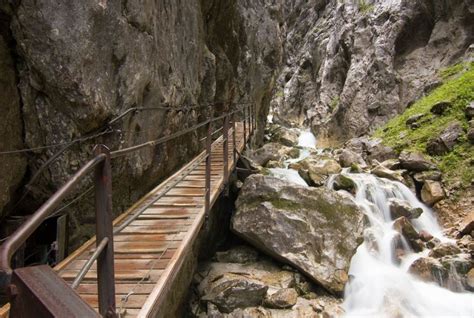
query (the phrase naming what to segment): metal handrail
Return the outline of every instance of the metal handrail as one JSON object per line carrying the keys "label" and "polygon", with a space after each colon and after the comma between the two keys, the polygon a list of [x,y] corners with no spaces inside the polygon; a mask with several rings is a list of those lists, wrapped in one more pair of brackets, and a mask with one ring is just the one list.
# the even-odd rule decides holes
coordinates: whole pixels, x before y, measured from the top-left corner
{"label": "metal handrail", "polygon": [[[224,176],[228,178],[228,155],[229,119],[232,118],[233,138],[233,154],[235,162],[237,152],[235,130],[235,115],[239,112],[243,112],[244,143],[247,139],[247,134],[253,134],[255,116],[252,104],[241,104],[239,108],[219,116],[208,119],[200,123],[170,135],[138,145],[110,152],[105,145],[97,145],[95,149],[95,156],[85,164],[62,186],[0,246],[0,288],[4,288],[10,284],[12,272],[11,261],[14,254],[54,210],[59,203],[77,186],[82,178],[95,169],[97,244],[96,249],[79,273],[71,287],[76,288],[90,269],[93,263],[97,260],[98,272],[99,296],[99,312],[105,316],[115,316],[115,300],[114,277],[113,250],[112,208],[111,171],[110,160],[146,147],[159,145],[206,126],[207,130],[206,143],[206,153],[205,208],[206,216],[210,208],[210,188],[212,136],[221,130],[224,137]],[[223,119],[223,126],[212,133],[211,129],[212,123]]]}

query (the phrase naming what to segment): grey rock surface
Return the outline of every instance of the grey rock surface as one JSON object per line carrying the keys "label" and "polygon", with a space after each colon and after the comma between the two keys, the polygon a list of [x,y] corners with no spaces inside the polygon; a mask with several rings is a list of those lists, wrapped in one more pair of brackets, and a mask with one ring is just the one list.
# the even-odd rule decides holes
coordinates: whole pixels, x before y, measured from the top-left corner
{"label": "grey rock surface", "polygon": [[304,273],[310,278],[330,292],[341,295],[348,277],[347,273],[351,258],[360,242],[363,228],[363,213],[350,198],[341,195],[334,191],[323,188],[313,188],[298,186],[288,182],[272,177],[260,175],[252,175],[246,180],[238,198],[236,205],[237,209],[232,218],[232,230],[258,249],[286,263],[293,265]]}
{"label": "grey rock surface", "polygon": [[396,1],[373,0],[359,1],[329,1],[321,0],[299,1],[289,0],[284,2],[284,29],[286,39],[284,47],[284,65],[278,79],[272,103],[275,113],[275,119],[290,124],[307,124],[318,134],[318,141],[351,138],[373,130],[409,106],[412,101],[421,97],[439,84],[438,70],[454,63],[465,54],[473,40],[472,2],[459,0]]}

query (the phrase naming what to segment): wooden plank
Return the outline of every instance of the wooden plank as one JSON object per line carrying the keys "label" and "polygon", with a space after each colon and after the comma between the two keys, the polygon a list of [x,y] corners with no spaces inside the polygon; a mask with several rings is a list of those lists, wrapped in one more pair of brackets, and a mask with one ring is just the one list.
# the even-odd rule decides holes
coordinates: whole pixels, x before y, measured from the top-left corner
{"label": "wooden plank", "polygon": [[[129,292],[133,290],[133,293],[137,295],[146,295],[150,293],[154,287],[154,283],[139,283],[141,284],[133,283],[120,283],[115,286],[117,296],[118,295],[125,295],[129,293]],[[88,294],[97,294],[97,284],[91,283],[86,283],[78,286],[76,290],[79,294],[83,295]]]}
{"label": "wooden plank", "polygon": [[174,188],[167,192],[167,196],[172,196],[199,197],[203,197],[205,193],[205,192],[204,188]]}
{"label": "wooden plank", "polygon": [[183,239],[183,237],[182,233],[180,234],[121,234],[123,233],[114,236],[114,242],[125,241],[179,241]]}
{"label": "wooden plank", "polygon": [[[114,264],[115,270],[121,272],[125,271],[140,270],[148,270],[152,268],[157,269],[164,269],[168,262],[168,260],[162,260],[157,257],[154,259],[115,259]],[[68,270],[78,270],[82,269],[84,265],[87,261],[85,260],[76,260],[68,266]],[[95,261],[90,270],[96,270],[96,264]]]}
{"label": "wooden plank", "polygon": [[155,207],[151,207],[145,210],[142,214],[156,214],[160,215],[179,216],[184,216],[195,215],[201,211],[201,209],[199,208],[174,207],[170,208],[157,206]]}
{"label": "wooden plank", "polygon": [[[153,269],[155,270],[144,270],[118,271],[115,272],[115,277],[116,283],[119,281],[133,281],[131,282],[139,281],[143,279],[146,281],[156,281],[160,276],[163,272],[163,270]],[[60,277],[67,281],[72,281],[78,276],[79,270],[68,270],[62,270],[59,274]],[[95,270],[91,270],[86,274],[84,278],[84,282],[91,281],[96,281],[97,277],[97,273]]]}
{"label": "wooden plank", "polygon": [[[127,300],[124,304],[127,308],[131,308],[140,309],[146,300],[147,296],[145,295],[136,295],[134,294],[129,296]],[[80,296],[92,307],[97,308],[98,306],[98,302],[97,295],[85,294],[84,294]],[[117,296],[116,299],[117,308],[121,307],[122,300],[122,296]]]}
{"label": "wooden plank", "polygon": [[132,226],[182,226],[186,226],[192,224],[192,219],[186,218],[181,218],[179,219],[138,219],[129,224]]}

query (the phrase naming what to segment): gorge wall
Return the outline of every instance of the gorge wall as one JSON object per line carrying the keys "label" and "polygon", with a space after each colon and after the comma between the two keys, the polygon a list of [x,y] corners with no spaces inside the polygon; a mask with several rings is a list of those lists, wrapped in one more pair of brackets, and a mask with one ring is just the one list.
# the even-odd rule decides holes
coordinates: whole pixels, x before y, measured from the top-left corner
{"label": "gorge wall", "polygon": [[[113,150],[155,139],[201,122],[211,114],[218,114],[242,101],[255,103],[259,116],[259,127],[263,128],[281,55],[281,40],[279,27],[280,7],[269,0],[195,1],[131,0],[39,1],[12,1],[0,0],[0,95],[3,120],[0,126],[0,152],[29,148],[39,149],[18,154],[3,154],[0,170],[0,206],[2,221],[9,215],[26,215],[32,212],[89,158],[94,144],[103,142]],[[187,135],[166,145],[145,149],[113,161],[114,211],[121,212],[155,184],[197,153],[202,146],[199,141],[204,131]],[[73,244],[93,233],[94,216],[91,195],[62,212],[70,212]],[[167,107],[171,110],[154,110],[133,112],[111,124],[111,120],[131,107]],[[179,112],[171,109],[196,103],[203,107]],[[92,185],[90,180],[83,183],[80,193]],[[53,144],[59,146],[41,148]]]}
{"label": "gorge wall", "polygon": [[470,0],[441,1],[435,0],[396,0],[392,1],[374,0],[341,1],[314,0],[308,1],[286,0],[283,7],[285,40],[284,47],[283,68],[278,79],[272,103],[276,119],[285,124],[308,125],[322,140],[325,136],[333,140],[342,140],[367,133],[401,112],[414,101],[441,83],[437,72],[440,68],[453,64],[463,56],[474,39],[474,2]]}

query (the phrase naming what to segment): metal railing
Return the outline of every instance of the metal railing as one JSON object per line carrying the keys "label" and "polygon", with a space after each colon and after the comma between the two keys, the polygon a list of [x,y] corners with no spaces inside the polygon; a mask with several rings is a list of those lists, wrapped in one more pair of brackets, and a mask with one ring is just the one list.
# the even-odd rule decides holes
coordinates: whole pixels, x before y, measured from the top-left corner
{"label": "metal railing", "polygon": [[[113,235],[120,231],[138,217],[143,210],[125,221],[117,228],[113,230],[111,159],[123,156],[147,147],[156,146],[194,131],[202,127],[206,127],[205,163],[206,167],[205,178],[205,189],[204,198],[206,216],[211,208],[211,159],[213,136],[217,133],[222,131],[223,141],[223,165],[224,183],[227,187],[229,175],[229,130],[232,125],[233,153],[234,165],[237,159],[236,128],[237,113],[242,113],[244,142],[247,143],[247,137],[251,135],[256,128],[256,121],[255,106],[251,103],[244,103],[236,109],[219,116],[208,119],[191,127],[161,138],[111,152],[105,145],[96,145],[94,152],[95,156],[85,164],[9,237],[0,247],[0,286],[2,290],[16,288],[10,284],[14,271],[11,267],[11,260],[14,254],[46,219],[54,212],[56,207],[79,185],[80,181],[94,170],[95,205],[96,221],[96,249],[82,268],[70,287],[77,288],[96,260],[97,262],[97,272],[99,312],[104,317],[116,317],[114,266]],[[212,132],[212,124],[222,120],[222,125],[216,131]],[[162,195],[172,188],[169,187]]]}

